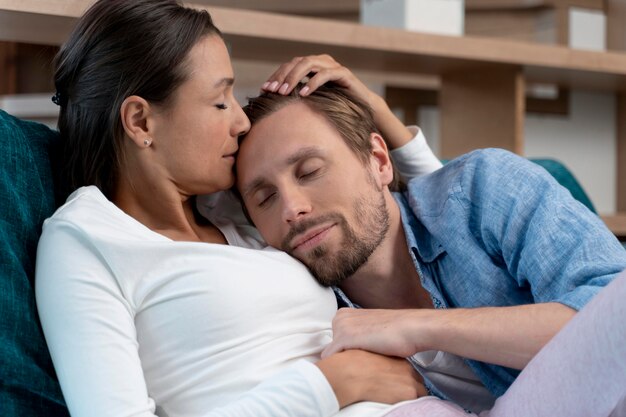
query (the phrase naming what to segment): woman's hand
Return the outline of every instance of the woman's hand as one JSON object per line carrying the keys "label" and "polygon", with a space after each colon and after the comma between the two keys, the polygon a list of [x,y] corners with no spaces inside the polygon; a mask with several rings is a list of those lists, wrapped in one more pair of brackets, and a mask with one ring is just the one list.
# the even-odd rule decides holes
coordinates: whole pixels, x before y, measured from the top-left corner
{"label": "woman's hand", "polygon": [[375,105],[374,101],[379,97],[370,90],[347,68],[338,63],[330,55],[311,55],[313,56],[295,57],[290,61],[281,65],[268,79],[261,89],[282,94],[289,94],[298,83],[302,81],[305,77],[309,76],[310,78],[305,87],[300,90],[300,95],[305,96],[316,90],[320,86],[327,82],[332,81],[339,85],[348,89],[358,98],[371,106]]}
{"label": "woman's hand", "polygon": [[416,372],[408,361],[404,359],[390,357],[360,350],[347,350],[326,357],[316,364],[324,374],[334,391],[341,408],[356,402],[365,401],[371,401],[391,404],[428,395],[420,375]]}
{"label": "woman's hand", "polygon": [[262,86],[262,90],[286,95],[290,93],[296,85],[309,75],[309,80],[299,93],[302,97],[312,93],[320,86],[331,81],[347,89],[356,97],[370,106],[374,114],[374,122],[387,142],[390,149],[398,148],[411,140],[414,136],[392,112],[383,98],[373,92],[364,84],[347,68],[340,64],[328,55],[314,55],[302,57],[295,57],[290,61],[281,65],[267,80]]}

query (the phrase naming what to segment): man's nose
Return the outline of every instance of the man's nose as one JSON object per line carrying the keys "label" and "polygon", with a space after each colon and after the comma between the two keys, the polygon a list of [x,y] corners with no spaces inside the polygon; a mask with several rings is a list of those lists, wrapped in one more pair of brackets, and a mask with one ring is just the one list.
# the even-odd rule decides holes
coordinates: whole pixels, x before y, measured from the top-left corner
{"label": "man's nose", "polygon": [[311,212],[311,204],[309,199],[303,192],[296,190],[290,190],[289,192],[283,193],[282,200],[283,220],[288,223],[299,220],[304,216]]}

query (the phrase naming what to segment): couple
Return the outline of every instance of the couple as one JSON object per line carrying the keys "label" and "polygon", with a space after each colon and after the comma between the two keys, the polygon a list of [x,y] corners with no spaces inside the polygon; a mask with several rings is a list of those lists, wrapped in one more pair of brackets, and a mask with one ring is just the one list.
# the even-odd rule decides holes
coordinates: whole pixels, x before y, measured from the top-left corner
{"label": "couple", "polygon": [[[449,400],[476,412],[495,406],[490,415],[571,415],[569,407],[583,415],[608,415],[624,408],[624,306],[625,278],[613,279],[626,265],[626,254],[607,229],[542,171],[504,151],[481,151],[462,157],[434,173],[411,182],[407,193],[391,193],[394,174],[384,137],[393,148],[400,173],[410,179],[440,167],[419,133],[404,128],[382,101],[328,56],[297,59],[280,67],[243,113],[233,96],[234,78],[226,47],[208,15],[167,0],[100,0],[85,13],[57,58],[55,79],[61,111],[58,125],[65,144],[65,182],[72,195],[45,225],[38,251],[36,293],[42,326],[70,412],[76,416],[299,416],[466,415]],[[227,190],[236,183],[253,229]],[[344,302],[368,309],[338,311],[331,284]],[[616,281],[577,316],[573,315],[611,281]],[[303,88],[295,84],[310,72],[315,73]],[[566,367],[562,382],[549,372]],[[343,88],[321,86],[331,80]],[[551,343],[545,344],[569,322]]]}

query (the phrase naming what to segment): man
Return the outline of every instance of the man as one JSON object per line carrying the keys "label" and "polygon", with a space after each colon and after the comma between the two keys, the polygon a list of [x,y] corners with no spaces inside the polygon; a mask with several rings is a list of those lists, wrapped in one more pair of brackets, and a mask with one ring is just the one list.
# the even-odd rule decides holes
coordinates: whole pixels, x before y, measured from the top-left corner
{"label": "man", "polygon": [[251,219],[269,244],[284,250],[307,265],[322,285],[334,286],[347,303],[374,310],[341,310],[334,322],[334,340],[325,353],[351,348],[361,348],[398,356],[411,356],[432,393],[452,400],[475,412],[490,408],[534,356],[581,308],[626,267],[626,252],[598,218],[578,203],[542,169],[504,150],[480,150],[457,159],[435,173],[409,182],[407,193],[392,193],[393,167],[383,138],[377,133],[366,105],[343,89],[322,88],[302,99],[295,91],[286,97],[270,93],[251,100],[246,110],[253,127],[241,143],[238,159],[238,187]]}

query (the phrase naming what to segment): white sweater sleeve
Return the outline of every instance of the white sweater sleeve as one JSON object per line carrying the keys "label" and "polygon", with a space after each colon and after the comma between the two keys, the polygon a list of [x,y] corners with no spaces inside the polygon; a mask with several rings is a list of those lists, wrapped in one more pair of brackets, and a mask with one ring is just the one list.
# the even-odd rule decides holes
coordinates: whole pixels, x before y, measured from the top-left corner
{"label": "white sweater sleeve", "polygon": [[442,163],[434,154],[427,143],[425,138],[420,128],[416,126],[407,127],[414,133],[414,138],[402,147],[395,149],[390,152],[393,161],[403,181],[407,182],[411,179],[419,176],[428,174],[442,167]]}
{"label": "white sweater sleeve", "polygon": [[[158,408],[148,392],[140,361],[133,308],[125,296],[125,289],[116,281],[103,256],[83,234],[64,222],[48,220],[38,247],[36,288],[37,306],[46,339],[68,408],[73,417],[123,417],[127,416],[140,417],[155,416]],[[206,417],[312,416],[329,416],[338,412],[338,404],[331,387],[319,369],[305,360],[293,364],[242,395],[232,403],[206,412]]]}
{"label": "white sweater sleeve", "polygon": [[247,392],[236,401],[207,413],[207,417],[281,417],[296,416],[310,417],[329,416],[339,411],[339,406],[333,391],[320,369],[309,362],[301,360],[253,389]]}

